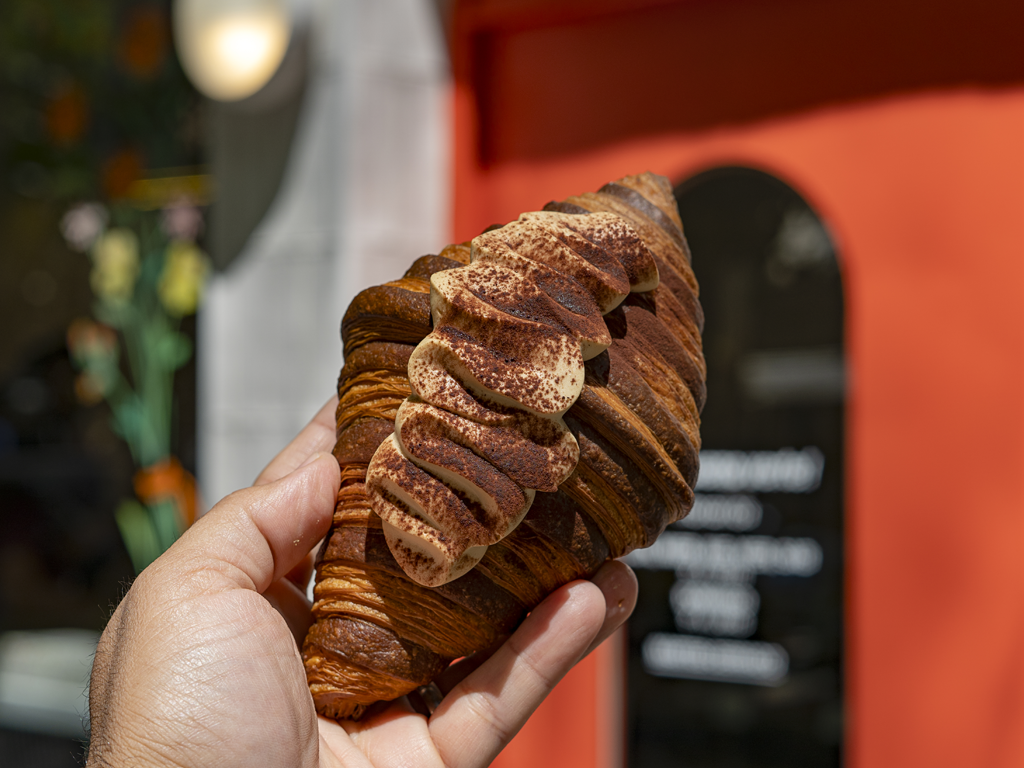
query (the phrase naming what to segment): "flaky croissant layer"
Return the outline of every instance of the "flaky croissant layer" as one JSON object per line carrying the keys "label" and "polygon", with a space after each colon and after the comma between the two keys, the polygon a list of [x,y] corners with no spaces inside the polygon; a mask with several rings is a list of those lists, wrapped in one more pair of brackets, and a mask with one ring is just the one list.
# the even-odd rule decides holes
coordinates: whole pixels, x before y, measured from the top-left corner
{"label": "flaky croissant layer", "polygon": [[[346,362],[339,378],[338,441],[335,450],[343,478],[332,529],[318,557],[313,624],[302,650],[309,683],[319,713],[337,718],[356,717],[372,702],[396,698],[432,680],[451,660],[489,647],[509,634],[530,609],[563,583],[593,574],[605,560],[651,544],[665,527],[689,512],[698,469],[699,416],[707,390],[700,336],[703,320],[682,228],[667,179],[642,173],[559,203],[463,244],[417,260],[403,278],[363,292],[351,303],[341,326]],[[500,349],[511,326],[548,339],[552,327],[572,340],[580,376],[572,406],[504,398],[500,376],[493,387],[478,387],[487,374],[445,357],[452,331]],[[437,555],[449,570],[474,547],[482,547],[455,579],[428,588],[410,579],[392,553],[383,517],[395,511],[420,524],[427,540],[444,544],[437,530],[461,544]],[[408,492],[424,474],[436,481],[419,501]],[[509,315],[508,323],[486,330],[475,322]],[[430,389],[439,369],[458,382]],[[421,351],[416,347],[430,336],[441,337]],[[519,286],[511,300],[499,287]],[[502,360],[537,359],[505,354]],[[532,299],[517,308],[514,297]],[[538,281],[549,289],[533,292]]]}

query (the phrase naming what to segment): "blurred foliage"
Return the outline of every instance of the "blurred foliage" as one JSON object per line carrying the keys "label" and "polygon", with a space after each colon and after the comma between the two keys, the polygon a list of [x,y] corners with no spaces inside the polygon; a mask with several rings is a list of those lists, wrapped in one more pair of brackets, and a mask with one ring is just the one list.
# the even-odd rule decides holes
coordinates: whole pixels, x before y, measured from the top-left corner
{"label": "blurred foliage", "polygon": [[78,318],[69,326],[67,341],[73,362],[82,372],[76,384],[76,395],[84,405],[93,405],[105,399],[112,409],[116,430],[127,443],[140,469],[169,459],[171,448],[174,373],[191,359],[193,348],[191,339],[179,331],[182,318],[197,312],[210,268],[208,258],[194,241],[201,230],[201,214],[186,201],[179,201],[160,212],[138,211],[123,205],[109,212],[96,202],[72,206],[61,222],[69,247],[87,253],[92,265],[90,280],[95,298],[93,318]]}
{"label": "blurred foliage", "polygon": [[119,199],[146,169],[194,165],[199,150],[198,98],[172,52],[169,2],[113,0],[4,0],[0,5],[0,162],[4,188],[28,199],[62,201],[86,198]]}
{"label": "blurred foliage", "polygon": [[110,211],[96,202],[74,205],[62,219],[62,230],[71,248],[87,253],[92,265],[90,280],[95,298],[92,318],[80,317],[69,325],[67,343],[74,364],[81,372],[76,380],[75,394],[84,406],[106,401],[111,409],[115,431],[125,440],[136,464],[135,493],[146,506],[131,499],[123,501],[114,515],[134,565],[139,572],[171,545],[194,520],[197,506],[195,480],[172,455],[173,395],[175,373],[192,358],[193,341],[180,331],[181,320],[197,311],[210,269],[209,260],[194,241],[202,230],[202,214],[186,200],[179,200],[159,211],[139,211],[123,204]]}
{"label": "blurred foliage", "polygon": [[[207,269],[196,239],[201,235],[202,212],[191,203],[204,200],[165,182],[169,176],[192,179],[202,157],[201,99],[184,75],[172,49],[169,0],[0,0],[0,221],[5,235],[0,253],[0,406],[0,450],[9,469],[34,460],[32,450],[55,450],[58,433],[79,442],[81,430],[52,428],[39,440],[26,425],[44,419],[42,410],[30,419],[12,395],[24,381],[39,383],[41,402],[78,402],[58,415],[62,423],[88,423],[89,444],[107,446],[90,470],[103,491],[78,511],[87,530],[129,530],[142,544],[130,553],[137,568],[162,549],[194,515],[194,480],[172,454],[182,455],[191,467],[192,416],[179,413],[179,400],[191,408],[194,372],[190,366],[195,311]],[[65,486],[58,482],[63,463],[55,468],[39,459],[39,471],[7,473],[20,479],[0,494],[0,508],[10,495],[31,499],[15,520],[48,514],[67,527],[68,493],[45,494],[46,488],[84,487],[81,477]],[[79,371],[55,382],[25,375],[42,352],[52,351],[66,330],[73,350],[59,361]],[[30,558],[42,550],[46,536],[27,536],[14,551]],[[106,426],[108,414],[131,450],[131,458]],[[0,614],[6,605],[6,577],[0,579]],[[146,206],[130,190],[147,189]],[[122,402],[126,415],[121,418],[111,400]],[[133,490],[139,501],[118,502]],[[0,562],[12,551],[0,548]],[[81,450],[77,443],[60,450]]]}

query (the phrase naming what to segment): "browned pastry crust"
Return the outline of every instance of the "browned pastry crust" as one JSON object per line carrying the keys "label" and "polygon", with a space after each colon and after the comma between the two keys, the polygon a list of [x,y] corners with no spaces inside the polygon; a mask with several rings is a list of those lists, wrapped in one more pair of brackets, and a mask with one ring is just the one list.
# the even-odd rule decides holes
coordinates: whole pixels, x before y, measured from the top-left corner
{"label": "browned pastry crust", "polygon": [[[334,452],[342,469],[342,483],[332,529],[318,556],[314,612],[315,622],[302,649],[308,680],[319,713],[336,718],[358,717],[369,703],[396,698],[430,681],[453,659],[485,649],[507,636],[533,606],[564,583],[594,573],[605,560],[651,544],[666,525],[684,516],[691,507],[698,468],[700,414],[706,394],[701,335],[703,320],[683,229],[668,181],[652,174],[641,174],[544,208],[565,213],[612,212],[624,218],[656,258],[661,284],[649,293],[634,294],[604,318],[613,340],[610,349],[586,363],[586,387],[564,419],[581,446],[578,466],[556,492],[539,492],[525,520],[507,537],[490,546],[480,563],[460,578],[432,589],[409,580],[392,556],[365,488],[366,468],[379,445],[394,431],[395,414],[410,390],[406,369],[413,349],[431,330],[429,275],[470,262],[470,244],[455,245],[417,260],[402,278],[362,292],[351,304],[341,325],[346,362],[339,378],[338,439]],[[502,466],[498,455],[486,456],[496,466]]]}

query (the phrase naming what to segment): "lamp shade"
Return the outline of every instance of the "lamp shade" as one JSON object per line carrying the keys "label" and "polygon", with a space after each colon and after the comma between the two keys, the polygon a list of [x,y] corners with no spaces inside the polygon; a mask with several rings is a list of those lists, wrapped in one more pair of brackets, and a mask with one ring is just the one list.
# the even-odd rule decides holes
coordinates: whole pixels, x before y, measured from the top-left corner
{"label": "lamp shade", "polygon": [[200,91],[209,97],[221,101],[236,101],[254,94],[268,82],[282,62],[291,37],[292,27],[286,0],[176,0],[174,7],[174,34],[176,47],[185,72]]}

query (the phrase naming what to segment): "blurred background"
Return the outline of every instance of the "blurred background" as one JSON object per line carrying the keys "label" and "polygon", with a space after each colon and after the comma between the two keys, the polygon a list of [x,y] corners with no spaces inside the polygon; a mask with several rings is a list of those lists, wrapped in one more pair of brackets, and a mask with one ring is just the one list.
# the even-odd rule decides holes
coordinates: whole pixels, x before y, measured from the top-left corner
{"label": "blurred background", "polygon": [[705,306],[709,391],[696,509],[650,549],[629,557],[641,580],[641,599],[630,625],[569,675],[497,763],[572,767],[1022,765],[1024,593],[1024,399],[1024,62],[1018,41],[1024,9],[1014,2],[835,0],[3,0],[0,15],[0,766],[79,766],[87,737],[85,688],[97,635],[132,579],[214,501],[247,483],[331,395],[341,362],[338,321],[358,290],[399,276],[415,258],[556,200],[647,169],[668,176],[676,192]]}

